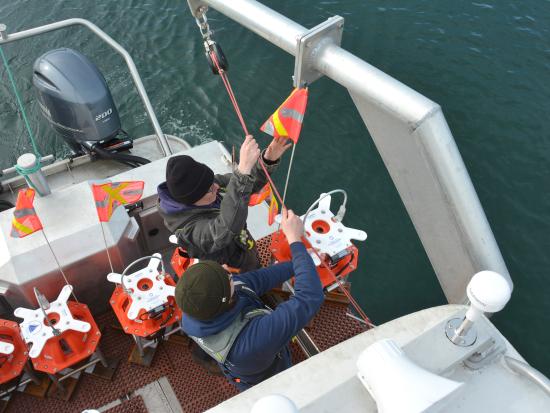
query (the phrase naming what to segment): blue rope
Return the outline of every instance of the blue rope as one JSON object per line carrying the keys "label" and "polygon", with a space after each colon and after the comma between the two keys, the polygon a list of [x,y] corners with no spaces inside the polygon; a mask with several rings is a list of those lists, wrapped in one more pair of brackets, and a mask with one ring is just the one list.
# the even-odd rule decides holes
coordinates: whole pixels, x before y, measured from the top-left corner
{"label": "blue rope", "polygon": [[39,164],[41,156],[37,148],[34,136],[29,123],[24,106],[23,105],[12,73],[10,69],[8,61],[1,46],[0,47],[0,54],[2,58],[7,73],[19,106],[21,114],[27,130],[34,152],[38,159]]}

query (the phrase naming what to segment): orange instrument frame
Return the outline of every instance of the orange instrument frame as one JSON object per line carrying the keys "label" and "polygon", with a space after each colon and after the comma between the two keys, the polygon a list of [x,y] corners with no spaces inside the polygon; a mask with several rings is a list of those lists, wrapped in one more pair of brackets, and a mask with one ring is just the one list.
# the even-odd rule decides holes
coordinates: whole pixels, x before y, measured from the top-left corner
{"label": "orange instrument frame", "polygon": [[[98,346],[101,335],[99,328],[95,322],[89,309],[85,304],[68,301],[67,305],[73,318],[90,324],[91,328],[88,332],[82,332],[71,330],[67,330],[63,332],[58,336],[54,336],[47,341],[38,357],[31,359],[34,368],[39,371],[54,374],[83,360],[92,355]],[[48,314],[48,318],[53,326],[59,321],[59,314],[53,312]]]}
{"label": "orange instrument frame", "polygon": [[[331,265],[329,259],[325,257],[325,262],[336,276],[340,280],[347,277],[347,275],[357,268],[358,256],[358,250],[353,244],[345,249],[349,252],[344,257],[333,265]],[[277,261],[282,262],[292,260],[290,247],[285,236],[281,230],[280,230],[272,234],[270,250]],[[323,266],[317,264],[317,271],[322,284],[323,288],[327,288],[337,281],[331,273]],[[308,240],[303,239],[304,244],[309,251],[312,247]]]}
{"label": "orange instrument frame", "polygon": [[[110,302],[113,309],[123,329],[126,333],[142,337],[148,337],[154,334],[163,328],[167,327],[181,320],[182,314],[181,310],[177,307],[174,297],[168,297],[168,301],[164,310],[158,317],[150,318],[147,312],[142,308],[138,314],[138,317],[134,320],[130,319],[127,314],[128,309],[132,302],[132,298],[126,293],[120,285],[117,285],[111,297]],[[168,285],[175,286],[175,283],[170,276],[164,278],[164,282]]]}
{"label": "orange instrument frame", "polygon": [[24,367],[29,357],[28,354],[28,350],[20,334],[19,326],[16,322],[0,319],[0,342],[13,346],[11,352],[8,354],[0,352],[0,384],[5,383],[17,377],[21,374]]}
{"label": "orange instrument frame", "polygon": [[170,261],[172,267],[177,276],[181,277],[188,267],[194,263],[195,259],[188,257],[187,253],[180,247],[176,247]]}

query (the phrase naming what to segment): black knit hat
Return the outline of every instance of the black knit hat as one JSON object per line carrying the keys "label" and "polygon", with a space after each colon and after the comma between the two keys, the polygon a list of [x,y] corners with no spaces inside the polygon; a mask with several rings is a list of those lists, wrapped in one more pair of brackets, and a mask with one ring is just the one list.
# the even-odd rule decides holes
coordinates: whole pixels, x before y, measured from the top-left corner
{"label": "black knit hat", "polygon": [[166,172],[166,181],[169,192],[171,196],[175,201],[188,205],[193,204],[199,200],[206,194],[213,183],[214,179],[214,173],[209,167],[202,163],[196,161],[188,155],[178,155],[170,158],[167,163]]}
{"label": "black knit hat", "polygon": [[175,291],[175,297],[176,303],[183,312],[196,319],[201,320],[210,320],[230,309],[231,289],[230,282],[228,274],[221,265],[213,261],[205,260],[193,265],[184,273],[178,281]]}

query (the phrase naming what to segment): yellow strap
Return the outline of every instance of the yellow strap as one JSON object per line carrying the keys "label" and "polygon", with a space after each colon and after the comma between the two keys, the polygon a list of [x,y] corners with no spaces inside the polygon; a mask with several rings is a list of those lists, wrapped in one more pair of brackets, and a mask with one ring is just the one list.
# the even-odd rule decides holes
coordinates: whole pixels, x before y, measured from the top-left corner
{"label": "yellow strap", "polygon": [[13,217],[12,224],[18,231],[19,231],[27,235],[31,234],[33,231],[32,229],[22,224],[14,218]]}
{"label": "yellow strap", "polygon": [[273,122],[275,129],[277,132],[279,136],[288,136],[288,133],[286,129],[282,123],[279,117],[279,110],[277,110],[273,115]]}
{"label": "yellow strap", "polygon": [[111,217],[112,213],[113,205],[113,201],[116,200],[120,202],[123,205],[127,203],[123,197],[120,192],[130,184],[125,182],[114,189],[109,188],[108,184],[102,185],[102,189],[108,194],[109,200],[107,208],[108,216]]}

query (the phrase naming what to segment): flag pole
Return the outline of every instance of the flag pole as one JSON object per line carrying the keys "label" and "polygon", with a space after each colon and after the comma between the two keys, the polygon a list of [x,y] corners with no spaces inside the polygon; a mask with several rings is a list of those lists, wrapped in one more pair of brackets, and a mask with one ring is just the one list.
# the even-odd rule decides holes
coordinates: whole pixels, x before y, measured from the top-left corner
{"label": "flag pole", "polygon": [[[291,156],[287,173],[284,189],[282,203],[282,208],[284,207],[286,198],[287,190],[288,187],[291,170],[293,163],[294,155],[295,153],[296,143],[293,143],[292,149]],[[277,228],[280,229],[281,223],[280,221]]]}
{"label": "flag pole", "polygon": [[[46,235],[44,230],[42,228],[42,233],[45,240],[51,252],[64,280],[67,285],[70,285],[66,275],[63,270],[61,265],[60,264]],[[76,296],[74,292],[74,287],[71,291],[71,293],[76,302],[79,303],[79,301]]]}
{"label": "flag pole", "polygon": [[105,248],[107,255],[110,267],[112,273],[114,273],[114,270],[111,258],[109,251],[109,247],[108,246],[104,229],[102,220],[101,222],[100,220],[101,231],[102,230],[103,239],[105,244]]}
{"label": "flag pole", "polygon": [[294,142],[292,149],[290,161],[285,184],[283,195],[282,204],[285,205],[286,196],[291,170],[293,163],[294,156],[295,152],[296,145]]}

